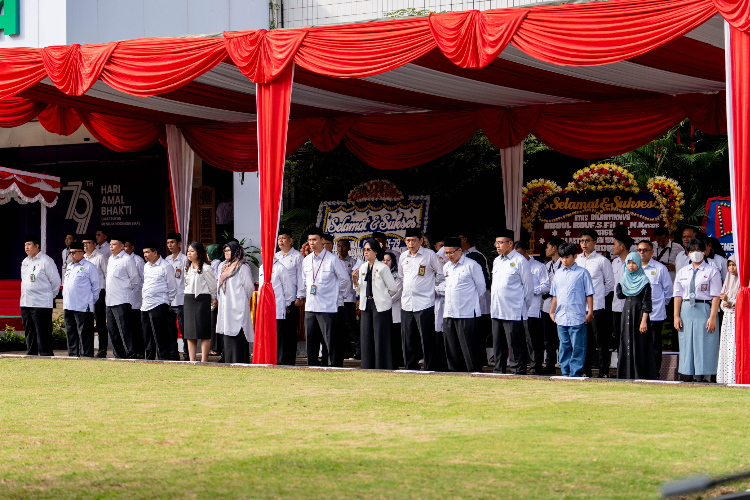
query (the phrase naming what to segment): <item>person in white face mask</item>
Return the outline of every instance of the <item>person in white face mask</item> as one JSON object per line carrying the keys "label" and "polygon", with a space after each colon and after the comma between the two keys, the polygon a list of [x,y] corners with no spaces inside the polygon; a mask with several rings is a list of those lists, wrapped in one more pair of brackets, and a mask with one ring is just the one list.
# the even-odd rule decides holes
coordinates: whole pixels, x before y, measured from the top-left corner
{"label": "person in white face mask", "polygon": [[689,243],[687,249],[691,264],[678,271],[674,285],[674,325],[678,335],[680,349],[679,366],[679,373],[692,377],[696,382],[710,382],[717,372],[720,340],[719,329],[717,329],[717,314],[719,306],[722,283],[719,270],[707,263],[705,259],[706,246],[703,240],[694,237]]}

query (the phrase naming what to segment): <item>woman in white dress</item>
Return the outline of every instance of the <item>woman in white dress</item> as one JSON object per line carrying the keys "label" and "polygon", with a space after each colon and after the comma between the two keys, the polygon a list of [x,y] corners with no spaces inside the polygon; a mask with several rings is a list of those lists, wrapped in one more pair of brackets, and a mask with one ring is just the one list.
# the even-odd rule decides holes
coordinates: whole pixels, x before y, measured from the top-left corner
{"label": "woman in white dress", "polygon": [[218,334],[224,335],[224,358],[226,363],[250,363],[250,352],[249,343],[253,341],[254,334],[249,303],[255,288],[249,266],[245,263],[245,251],[237,241],[230,241],[224,247],[225,262],[221,266],[217,296],[218,302],[218,316],[216,330]]}
{"label": "woman in white dress", "polygon": [[740,284],[735,256],[730,256],[727,260],[727,278],[723,285],[720,296],[721,304],[721,308],[724,313],[721,331],[717,378],[717,383],[730,384],[735,383],[735,367],[736,355],[735,332],[735,303]]}

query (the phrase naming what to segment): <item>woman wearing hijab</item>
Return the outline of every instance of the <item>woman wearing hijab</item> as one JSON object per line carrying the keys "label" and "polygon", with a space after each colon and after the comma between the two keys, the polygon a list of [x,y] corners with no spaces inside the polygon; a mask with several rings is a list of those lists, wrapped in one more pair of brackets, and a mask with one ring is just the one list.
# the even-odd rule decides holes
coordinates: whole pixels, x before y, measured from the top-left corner
{"label": "woman wearing hijab", "polygon": [[385,252],[383,259],[383,263],[389,267],[397,286],[397,292],[392,298],[392,315],[391,338],[394,367],[397,369],[404,365],[402,340],[401,339],[401,297],[403,289],[403,281],[398,272],[398,258],[393,252]]}
{"label": "woman wearing hijab", "polygon": [[717,375],[717,383],[732,384],[736,383],[735,374],[736,348],[735,341],[735,306],[737,294],[740,286],[736,257],[733,255],[727,258],[727,267],[728,273],[727,278],[722,288],[719,298],[721,301],[721,308],[724,313],[721,325],[721,331]]}
{"label": "woman wearing hijab", "polygon": [[[218,317],[218,303],[215,298],[211,306],[211,337],[210,356],[221,356],[223,351],[223,336],[216,333],[216,325]],[[220,267],[224,260],[221,246],[217,244],[212,244],[207,247],[207,253],[210,260],[210,264],[218,283],[218,279],[220,275]]]}
{"label": "woman wearing hijab", "polygon": [[193,241],[188,247],[187,254],[188,261],[185,270],[184,327],[183,338],[188,342],[189,361],[196,361],[197,341],[201,341],[201,362],[207,362],[210,348],[211,332],[211,305],[216,296],[216,277],[208,261],[208,256],[202,243]]}
{"label": "woman wearing hijab", "polygon": [[244,250],[238,242],[230,241],[224,247],[225,262],[221,265],[217,297],[218,301],[218,316],[216,328],[217,334],[224,335],[224,358],[226,363],[250,363],[250,351],[249,342],[253,342],[254,334],[249,303],[255,288],[250,269],[246,264]]}
{"label": "woman wearing hijab", "polygon": [[352,273],[355,288],[360,297],[361,321],[361,348],[362,354],[361,365],[362,369],[382,369],[391,370],[395,369],[392,354],[391,334],[392,316],[392,298],[397,292],[397,286],[391,272],[390,268],[381,262],[383,255],[382,247],[373,237],[364,241],[363,250],[365,261],[360,267],[358,271]]}
{"label": "woman wearing hijab", "polygon": [[621,332],[618,359],[618,378],[625,379],[653,379],[657,378],[649,316],[652,310],[651,287],[650,282],[642,268],[642,261],[638,253],[630,252],[626,258],[625,267],[622,279],[617,285],[616,293],[618,298],[624,301],[621,319]]}

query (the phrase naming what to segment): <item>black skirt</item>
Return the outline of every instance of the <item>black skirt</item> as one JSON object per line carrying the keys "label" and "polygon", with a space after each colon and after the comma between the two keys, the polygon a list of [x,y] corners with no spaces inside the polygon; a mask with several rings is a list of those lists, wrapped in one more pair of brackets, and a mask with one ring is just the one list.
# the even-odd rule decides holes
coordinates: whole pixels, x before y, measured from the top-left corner
{"label": "black skirt", "polygon": [[190,294],[185,294],[184,299],[184,326],[183,339],[192,340],[211,340],[211,297],[207,294],[201,294],[197,296]]}

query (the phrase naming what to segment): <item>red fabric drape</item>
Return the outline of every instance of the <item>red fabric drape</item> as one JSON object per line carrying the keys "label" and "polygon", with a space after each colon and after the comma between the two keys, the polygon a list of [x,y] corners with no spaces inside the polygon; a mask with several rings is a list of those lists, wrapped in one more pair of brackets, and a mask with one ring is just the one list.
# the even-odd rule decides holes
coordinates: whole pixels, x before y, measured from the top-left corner
{"label": "red fabric drape", "polygon": [[286,156],[285,151],[293,76],[293,65],[289,65],[272,83],[257,84],[256,97],[258,116],[258,165],[260,188],[261,226],[261,247],[265,282],[260,291],[257,319],[255,329],[255,341],[253,357],[253,364],[276,364],[276,304],[274,290],[271,282],[274,250],[276,245],[283,181],[284,164]]}
{"label": "red fabric drape", "polygon": [[224,32],[226,50],[233,61],[250,80],[257,83],[266,83],[272,81],[293,59],[307,32],[306,30],[290,29],[292,30],[261,30],[245,32]]}
{"label": "red fabric drape", "polygon": [[304,122],[305,131],[315,147],[321,151],[327,152],[333,150],[340,142],[355,122],[359,120],[359,116],[343,116],[330,118],[320,117],[305,119]]}
{"label": "red fabric drape", "polygon": [[45,108],[47,104],[20,97],[12,97],[0,101],[0,127],[4,128],[8,128],[20,126],[37,117]]}
{"label": "red fabric drape", "polygon": [[64,46],[52,46],[41,49],[41,57],[48,76],[58,89],[67,94],[79,96],[85,94],[98,79],[106,62],[107,62],[118,42],[83,46],[77,44]]}
{"label": "red fabric drape", "polygon": [[733,169],[734,190],[732,204],[733,212],[737,213],[734,229],[737,235],[735,253],[738,258],[738,266],[741,282],[741,287],[737,297],[735,315],[736,369],[736,384],[750,384],[750,290],[748,286],[750,282],[750,219],[746,216],[750,210],[750,173],[748,167],[750,159],[750,103],[747,99],[750,90],[750,34],[731,27],[731,83],[732,132],[729,138],[733,149]]}
{"label": "red fabric drape", "polygon": [[27,48],[11,48],[2,50],[2,57],[0,57],[0,99],[12,96],[30,87],[43,80],[46,76],[46,72],[42,62],[39,49]]}
{"label": "red fabric drape", "polygon": [[726,21],[735,28],[741,31],[746,32],[750,31],[750,3],[746,0],[713,0],[713,3]]}
{"label": "red fabric drape", "polygon": [[5,190],[14,185],[18,189],[21,194],[27,198],[33,198],[41,194],[45,201],[49,203],[53,202],[59,194],[53,191],[45,190],[19,182],[12,178],[0,179],[0,190]]}
{"label": "red fabric drape", "polygon": [[727,128],[726,95],[725,91],[715,94],[695,94],[676,96],[682,106],[691,122],[696,128],[707,134],[715,135],[726,132]]}
{"label": "red fabric drape", "polygon": [[82,123],[81,119],[75,109],[57,105],[50,104],[39,114],[38,119],[41,125],[49,132],[64,136],[68,136],[77,131],[80,127]]}
{"label": "red fabric drape", "polygon": [[498,109],[482,109],[477,112],[478,125],[493,145],[502,149],[517,145],[528,136],[533,129],[544,106],[531,106],[506,110]]}
{"label": "red fabric drape", "polygon": [[93,112],[82,112],[79,109],[78,113],[82,122],[89,132],[101,143],[111,150],[122,152],[130,152],[144,150],[156,143],[165,133],[164,126],[150,122]]}

